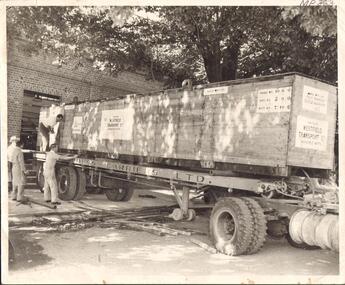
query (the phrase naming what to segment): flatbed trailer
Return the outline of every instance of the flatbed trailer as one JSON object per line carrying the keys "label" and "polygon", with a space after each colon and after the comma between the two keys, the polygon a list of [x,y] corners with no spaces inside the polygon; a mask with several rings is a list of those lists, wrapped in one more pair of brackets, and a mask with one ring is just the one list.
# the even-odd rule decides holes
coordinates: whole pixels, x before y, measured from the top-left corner
{"label": "flatbed trailer", "polygon": [[[173,191],[178,206],[169,216],[176,220],[194,220],[197,207],[212,208],[210,220],[210,236],[217,251],[230,255],[251,254],[257,252],[264,244],[267,234],[276,237],[286,237],[294,246],[305,247],[317,246],[334,250],[339,249],[338,218],[338,187],[333,184],[320,184],[319,179],[326,179],[334,166],[334,141],[336,124],[337,88],[331,84],[297,73],[277,75],[215,83],[193,87],[189,82],[183,88],[159,91],[151,94],[132,94],[121,98],[69,103],[41,110],[40,121],[60,113],[64,114],[65,118],[60,130],[59,149],[64,154],[78,154],[78,158],[69,163],[59,161],[56,168],[59,190],[59,197],[63,200],[82,199],[87,187],[102,188],[109,200],[121,202],[130,200],[136,185],[152,186]],[[42,165],[45,159],[45,152],[36,152],[34,156],[38,167],[38,183],[43,187]],[[202,197],[205,203],[201,205],[193,202],[196,197]],[[192,191],[196,194],[191,198]]]}
{"label": "flatbed trailer", "polygon": [[[86,192],[86,186],[103,188],[109,200],[120,202],[128,201],[132,197],[135,185],[144,185],[173,191],[178,205],[169,216],[176,221],[185,220],[192,221],[196,215],[196,208],[213,208],[210,220],[210,233],[212,241],[219,252],[231,255],[252,254],[260,250],[264,243],[267,234],[276,238],[286,237],[293,246],[307,248],[316,246],[337,251],[339,247],[338,226],[338,204],[337,187],[333,185],[320,185],[317,178],[311,178],[305,171],[305,177],[294,177],[284,178],[257,176],[253,175],[237,176],[221,172],[217,175],[214,171],[203,172],[145,165],[140,165],[124,163],[111,159],[103,159],[79,157],[68,163],[59,160],[56,170],[59,190],[59,197],[63,200],[80,200]],[[43,187],[44,181],[42,174],[42,168],[46,154],[42,152],[35,152],[33,156],[38,166],[38,184]],[[193,203],[196,197],[203,197],[205,204]],[[190,198],[193,191],[194,197]]]}

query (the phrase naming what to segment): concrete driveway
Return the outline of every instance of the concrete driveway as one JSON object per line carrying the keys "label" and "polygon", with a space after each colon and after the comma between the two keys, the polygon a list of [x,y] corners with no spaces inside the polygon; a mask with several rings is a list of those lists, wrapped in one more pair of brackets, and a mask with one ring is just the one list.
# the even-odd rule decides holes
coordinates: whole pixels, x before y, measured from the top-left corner
{"label": "concrete driveway", "polygon": [[[27,206],[9,202],[11,227],[10,228],[10,237],[15,249],[15,262],[11,263],[7,282],[12,283],[157,283],[240,283],[247,284],[276,282],[325,283],[339,283],[339,254],[325,250],[314,250],[310,251],[293,248],[284,240],[276,240],[268,239],[261,251],[255,255],[232,257],[221,254],[212,254],[191,242],[192,238],[208,243],[208,213],[204,211],[192,222],[169,222],[169,225],[183,229],[189,228],[198,230],[200,234],[189,236],[157,236],[146,232],[105,228],[96,226],[78,231],[50,232],[42,228],[23,225],[23,221],[28,222],[35,215],[49,215],[55,211],[37,205]],[[59,207],[58,212],[76,212],[81,210],[78,206],[83,205],[110,210],[132,208],[144,206],[161,206],[176,203],[170,192],[140,190],[136,192],[132,200],[126,203],[108,201],[104,195],[87,194],[82,202],[65,202]],[[42,195],[39,191],[31,190],[25,194],[39,199]]]}

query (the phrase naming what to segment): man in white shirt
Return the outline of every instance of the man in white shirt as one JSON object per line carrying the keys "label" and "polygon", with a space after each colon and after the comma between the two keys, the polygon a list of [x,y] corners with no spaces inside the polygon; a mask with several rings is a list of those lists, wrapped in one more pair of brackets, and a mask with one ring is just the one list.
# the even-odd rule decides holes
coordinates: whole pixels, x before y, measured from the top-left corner
{"label": "man in white shirt", "polygon": [[42,151],[46,151],[48,150],[50,145],[55,144],[56,138],[58,131],[60,123],[63,119],[63,114],[59,114],[55,117],[57,118],[51,117],[41,121],[39,125],[39,131],[41,135],[42,141],[40,150]]}
{"label": "man in white shirt", "polygon": [[56,153],[58,149],[57,145],[53,143],[50,147],[50,151],[48,152],[46,156],[46,160],[43,166],[44,183],[44,199],[46,202],[50,202],[55,205],[57,205],[61,204],[61,203],[57,201],[58,195],[58,187],[55,172],[55,167],[57,160],[70,160],[74,159],[79,155],[72,156],[68,156],[60,155]]}
{"label": "man in white shirt", "polygon": [[10,144],[7,149],[8,170],[8,187],[10,192],[12,189],[12,167],[13,157],[13,153],[16,147],[16,144],[20,139],[15,136],[12,136],[10,139]]}
{"label": "man in white shirt", "polygon": [[25,167],[24,160],[23,152],[22,151],[23,143],[19,141],[19,142],[16,143],[16,146],[13,151],[11,156],[12,162],[12,181],[13,187],[12,196],[12,200],[16,200],[19,202],[23,200],[23,196],[24,188],[26,181],[26,177],[25,177],[28,172]]}

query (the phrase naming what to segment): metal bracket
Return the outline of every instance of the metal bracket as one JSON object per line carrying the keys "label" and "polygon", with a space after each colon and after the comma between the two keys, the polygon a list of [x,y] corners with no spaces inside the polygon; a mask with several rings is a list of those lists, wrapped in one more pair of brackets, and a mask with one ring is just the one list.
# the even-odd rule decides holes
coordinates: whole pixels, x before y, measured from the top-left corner
{"label": "metal bracket", "polygon": [[107,187],[102,186],[101,182],[102,174],[103,173],[99,172],[98,183],[98,187],[104,189],[110,189]]}
{"label": "metal bracket", "polygon": [[91,186],[96,187],[97,187],[97,184],[94,183],[94,171],[92,170],[90,170],[90,175],[91,177],[90,182]]}

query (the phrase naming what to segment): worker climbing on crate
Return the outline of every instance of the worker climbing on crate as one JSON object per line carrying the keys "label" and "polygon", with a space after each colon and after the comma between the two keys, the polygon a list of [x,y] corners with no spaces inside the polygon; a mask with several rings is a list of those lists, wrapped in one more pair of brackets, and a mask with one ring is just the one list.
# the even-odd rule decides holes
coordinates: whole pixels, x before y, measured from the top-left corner
{"label": "worker climbing on crate", "polygon": [[62,203],[57,201],[58,197],[58,187],[56,178],[55,173],[55,167],[57,160],[71,160],[77,157],[78,155],[71,156],[61,155],[57,154],[57,152],[58,148],[56,144],[52,144],[50,147],[50,151],[47,153],[46,160],[43,167],[44,182],[44,198],[45,202],[50,202],[54,205],[58,205]]}
{"label": "worker climbing on crate", "polygon": [[41,145],[40,148],[41,151],[47,151],[52,144],[55,144],[57,135],[58,133],[60,123],[63,119],[64,118],[62,114],[59,114],[55,117],[50,117],[39,123],[39,131],[41,135],[42,139]]}

